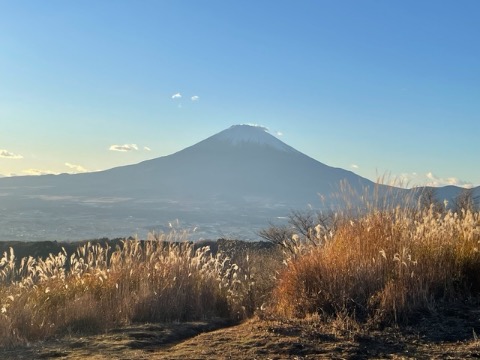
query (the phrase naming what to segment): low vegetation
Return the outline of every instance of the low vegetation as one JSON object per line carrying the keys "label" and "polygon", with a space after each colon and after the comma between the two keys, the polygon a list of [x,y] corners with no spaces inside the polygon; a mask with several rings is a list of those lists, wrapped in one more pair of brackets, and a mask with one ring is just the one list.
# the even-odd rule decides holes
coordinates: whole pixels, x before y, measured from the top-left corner
{"label": "low vegetation", "polygon": [[65,249],[56,255],[52,254],[45,258],[23,258],[19,262],[11,248],[0,260],[0,345],[8,346],[51,337],[57,335],[100,332],[119,326],[137,322],[186,321],[223,317],[237,320],[251,315],[261,297],[266,285],[260,281],[256,281],[258,269],[251,262],[257,255],[244,254],[242,269],[222,252],[212,254],[208,246],[196,247],[173,233],[169,235],[156,235],[146,241],[132,240],[123,241],[116,249],[111,249],[108,243],[85,244],[69,257]]}
{"label": "low vegetation", "polygon": [[303,317],[314,312],[328,316],[345,314],[358,320],[388,323],[409,322],[417,312],[432,309],[440,302],[463,302],[478,296],[480,289],[480,214],[471,211],[436,213],[429,209],[416,212],[400,208],[387,211],[374,211],[356,219],[349,220],[339,227],[333,237],[312,248],[300,257],[292,258],[280,276],[278,286],[275,291],[275,310],[286,316]]}
{"label": "low vegetation", "polygon": [[[274,227],[263,231],[261,236],[283,246],[287,255],[286,267],[279,275],[272,302],[274,312],[285,317],[303,317],[314,314],[329,320],[342,318],[376,326],[388,324],[410,323],[446,304],[453,306],[470,302],[478,304],[480,289],[480,213],[468,192],[464,192],[459,199],[467,207],[458,207],[458,201],[451,209],[435,201],[421,201],[409,206],[409,201],[404,201],[402,206],[378,205],[379,203],[362,204],[367,210],[352,212],[355,216],[333,214],[317,216],[292,214],[288,231]],[[281,233],[289,233],[282,241]]]}
{"label": "low vegetation", "polygon": [[259,233],[268,243],[249,245],[243,242],[222,240],[197,244],[186,241],[185,234],[153,235],[146,241],[131,239],[116,243],[113,249],[108,241],[83,244],[71,254],[65,250],[43,257],[16,259],[14,249],[5,252],[0,260],[0,345],[5,347],[67,334],[104,332],[115,327],[137,323],[201,320],[219,318],[238,320],[257,315],[276,319],[313,318],[352,329],[359,324],[374,326],[410,323],[445,306],[470,303],[478,307],[480,290],[480,213],[473,202],[466,208],[457,207],[450,209],[433,201],[431,194],[413,206],[389,206],[367,205],[362,211],[320,214],[306,213],[292,213],[289,226],[274,226]]}

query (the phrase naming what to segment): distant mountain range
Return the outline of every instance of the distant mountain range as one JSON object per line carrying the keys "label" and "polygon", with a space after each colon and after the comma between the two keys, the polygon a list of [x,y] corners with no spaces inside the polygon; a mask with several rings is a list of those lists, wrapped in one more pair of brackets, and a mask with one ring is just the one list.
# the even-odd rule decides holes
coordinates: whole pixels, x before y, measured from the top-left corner
{"label": "distant mountain range", "polygon": [[[348,183],[351,188],[358,192],[374,188],[375,183],[346,170],[328,166],[294,149],[270,134],[265,128],[246,125],[236,125],[174,154],[130,165],[92,173],[13,177],[0,178],[0,240],[75,240],[89,238],[138,235],[143,238],[148,231],[167,231],[171,226],[197,228],[192,238],[234,237],[248,239],[256,238],[256,231],[268,225],[269,221],[286,216],[292,209],[318,208],[329,205],[331,194],[338,193],[340,182]],[[460,194],[461,188],[450,186],[435,190],[439,198],[451,199]],[[391,187],[380,185],[380,193],[391,191]],[[403,194],[413,190],[394,189]],[[320,201],[320,195],[326,197],[327,204]],[[474,190],[480,195],[480,187]]]}

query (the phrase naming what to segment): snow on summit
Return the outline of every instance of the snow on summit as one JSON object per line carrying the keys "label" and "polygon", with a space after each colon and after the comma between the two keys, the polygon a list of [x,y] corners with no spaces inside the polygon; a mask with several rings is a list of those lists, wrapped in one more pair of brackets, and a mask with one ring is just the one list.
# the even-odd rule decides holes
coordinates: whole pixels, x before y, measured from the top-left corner
{"label": "snow on summit", "polygon": [[234,125],[227,129],[215,135],[215,139],[235,145],[239,145],[249,143],[272,147],[278,150],[285,151],[294,151],[294,149],[284,143],[269,133],[266,127],[254,125]]}

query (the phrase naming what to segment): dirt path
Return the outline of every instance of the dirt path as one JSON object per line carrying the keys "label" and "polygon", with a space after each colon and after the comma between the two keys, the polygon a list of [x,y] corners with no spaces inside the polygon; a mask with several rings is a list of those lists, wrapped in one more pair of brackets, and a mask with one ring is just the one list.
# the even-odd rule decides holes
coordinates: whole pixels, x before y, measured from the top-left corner
{"label": "dirt path", "polygon": [[104,335],[81,337],[70,337],[10,350],[0,350],[0,359],[134,359],[141,360],[172,359],[387,359],[459,359],[480,358],[480,340],[474,338],[480,327],[480,315],[475,311],[464,318],[453,312],[450,318],[443,317],[440,322],[433,319],[413,329],[385,329],[381,331],[368,332],[357,329],[348,328],[348,324],[326,326],[312,320],[280,321],[253,319],[236,326],[220,321],[207,323],[203,322],[176,324],[163,324],[132,326],[116,330]]}

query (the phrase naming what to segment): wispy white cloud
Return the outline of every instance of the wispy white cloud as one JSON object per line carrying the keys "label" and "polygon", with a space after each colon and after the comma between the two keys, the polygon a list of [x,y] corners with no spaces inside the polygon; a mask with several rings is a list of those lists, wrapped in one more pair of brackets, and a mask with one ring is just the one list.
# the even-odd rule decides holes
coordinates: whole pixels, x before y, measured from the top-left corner
{"label": "wispy white cloud", "polygon": [[0,158],[18,159],[22,159],[23,157],[22,155],[16,154],[6,150],[2,149],[0,149]]}
{"label": "wispy white cloud", "polygon": [[354,169],[359,169],[359,166],[356,164],[351,164],[350,167]]}
{"label": "wispy white cloud", "polygon": [[151,148],[147,147],[149,146],[144,146],[143,150],[144,149],[146,151],[151,151]]}
{"label": "wispy white cloud", "polygon": [[199,99],[199,96],[195,95],[191,97],[191,101],[195,101],[193,102],[198,101],[199,101],[200,97]]}
{"label": "wispy white cloud", "polygon": [[172,95],[171,98],[174,99],[178,99],[182,98],[182,95],[180,93],[176,93]]}
{"label": "wispy white cloud", "polygon": [[116,151],[123,152],[136,151],[138,150],[138,146],[135,144],[125,144],[121,145],[111,145],[109,148],[110,151]]}
{"label": "wispy white cloud", "polygon": [[437,176],[431,172],[427,172],[426,176],[428,180],[427,185],[430,186],[435,186],[435,187],[451,185],[468,188],[475,187],[473,186],[475,185],[470,182],[459,179],[455,177],[441,178]]}
{"label": "wispy white cloud", "polygon": [[455,177],[443,178],[437,176],[432,172],[425,173],[421,174],[416,172],[412,172],[410,173],[402,173],[399,175],[393,175],[389,178],[394,179],[388,183],[390,185],[403,187],[408,188],[420,186],[424,186],[441,187],[451,185],[468,188],[475,186],[471,182],[465,181]]}
{"label": "wispy white cloud", "polygon": [[23,170],[23,174],[24,173],[28,175],[32,175],[35,176],[53,174],[59,174],[55,172],[50,170],[29,169],[27,169],[27,170]]}
{"label": "wispy white cloud", "polygon": [[88,170],[82,166],[80,165],[73,164],[66,162],[65,165],[66,166],[71,169],[78,173],[80,173],[87,172]]}
{"label": "wispy white cloud", "polygon": [[281,131],[277,131],[276,134],[276,135],[280,137],[284,135],[283,134]]}
{"label": "wispy white cloud", "polygon": [[267,132],[269,132],[269,131],[268,127],[263,126],[263,125],[252,123],[244,123],[239,125],[246,125],[259,128]]}

